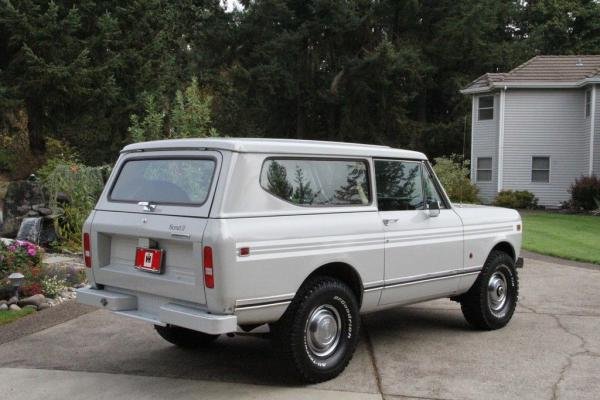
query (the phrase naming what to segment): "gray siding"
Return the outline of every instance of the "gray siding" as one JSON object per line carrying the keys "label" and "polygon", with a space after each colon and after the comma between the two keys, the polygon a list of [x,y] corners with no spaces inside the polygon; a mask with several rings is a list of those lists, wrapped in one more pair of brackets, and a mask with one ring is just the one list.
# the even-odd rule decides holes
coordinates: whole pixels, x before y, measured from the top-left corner
{"label": "gray siding", "polygon": [[600,86],[596,86],[596,101],[595,124],[594,151],[594,159],[593,157],[594,164],[593,171],[595,175],[600,176]]}
{"label": "gray siding", "polygon": [[[472,118],[473,124],[471,166],[471,180],[476,184],[479,189],[479,196],[484,203],[491,203],[497,194],[497,182],[498,172],[497,168],[498,154],[498,132],[499,110],[499,95],[495,93],[494,100],[494,118],[491,120],[478,121],[478,96],[473,96],[473,113]],[[492,182],[476,182],[476,165],[478,157],[492,157]]]}
{"label": "gray siding", "polygon": [[[589,118],[586,122],[584,111],[585,94],[583,89],[575,90],[510,90],[506,92],[504,147],[504,170],[503,189],[526,190],[533,192],[538,198],[540,205],[554,207],[569,199],[568,189],[574,179],[588,172],[589,136]],[[550,156],[550,183],[531,182],[531,164],[532,156]]]}

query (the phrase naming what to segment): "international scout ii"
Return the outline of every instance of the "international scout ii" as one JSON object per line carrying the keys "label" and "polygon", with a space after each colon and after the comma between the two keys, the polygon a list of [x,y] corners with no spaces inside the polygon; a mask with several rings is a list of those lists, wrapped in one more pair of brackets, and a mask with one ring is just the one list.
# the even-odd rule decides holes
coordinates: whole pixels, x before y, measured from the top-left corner
{"label": "international scout ii", "polygon": [[78,301],[153,324],[160,336],[181,347],[207,346],[220,335],[268,330],[286,358],[302,379],[312,383],[336,377],[347,366],[357,345],[360,329],[360,314],[438,298],[450,298],[459,302],[466,320],[477,329],[499,329],[510,321],[517,303],[522,223],[518,212],[509,209],[451,204],[424,154],[382,146],[312,141],[259,139],[214,139],[167,140],[134,144],[124,147],[99,201],[83,227],[84,256],[90,287],[78,291]]}

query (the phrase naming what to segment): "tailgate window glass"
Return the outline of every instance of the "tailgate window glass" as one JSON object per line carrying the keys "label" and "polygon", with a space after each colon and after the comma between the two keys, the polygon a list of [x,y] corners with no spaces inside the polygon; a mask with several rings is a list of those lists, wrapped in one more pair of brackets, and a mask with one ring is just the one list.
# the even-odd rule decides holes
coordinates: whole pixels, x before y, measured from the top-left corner
{"label": "tailgate window glass", "polygon": [[146,201],[164,204],[200,205],[206,201],[210,190],[216,162],[210,159],[134,159],[125,162],[109,195],[111,201],[135,202]]}

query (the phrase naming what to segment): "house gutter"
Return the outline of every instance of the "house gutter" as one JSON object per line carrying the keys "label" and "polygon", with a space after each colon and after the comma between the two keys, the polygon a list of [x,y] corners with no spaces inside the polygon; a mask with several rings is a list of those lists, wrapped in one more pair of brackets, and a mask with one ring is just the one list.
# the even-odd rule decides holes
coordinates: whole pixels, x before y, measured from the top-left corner
{"label": "house gutter", "polygon": [[594,76],[579,81],[569,82],[537,82],[533,81],[527,82],[526,81],[520,82],[494,82],[486,86],[477,88],[466,88],[460,91],[461,94],[474,94],[483,93],[499,89],[515,88],[516,89],[559,89],[580,88],[589,84],[600,83],[600,76]]}
{"label": "house gutter", "polygon": [[502,191],[503,185],[503,175],[504,153],[504,140],[505,118],[505,97],[507,86],[504,86],[500,93],[499,119],[499,123],[498,150],[498,163],[497,190],[498,192]]}
{"label": "house gutter", "polygon": [[589,162],[589,176],[593,176],[594,156],[594,142],[595,130],[596,98],[596,85],[593,84],[591,94],[590,127],[590,139]]}

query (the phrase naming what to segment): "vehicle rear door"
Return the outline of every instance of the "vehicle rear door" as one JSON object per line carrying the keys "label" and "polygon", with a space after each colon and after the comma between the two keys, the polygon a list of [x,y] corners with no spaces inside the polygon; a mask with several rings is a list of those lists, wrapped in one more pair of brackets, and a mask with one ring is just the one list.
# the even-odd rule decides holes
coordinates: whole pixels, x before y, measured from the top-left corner
{"label": "vehicle rear door", "polygon": [[[191,302],[205,304],[204,278],[202,271],[202,237],[207,221],[222,162],[222,154],[216,151],[188,151],[156,151],[129,153],[121,156],[97,205],[91,228],[94,258],[93,273],[96,283],[117,288],[133,290]],[[162,250],[162,269],[158,274],[135,267],[137,248]]]}

